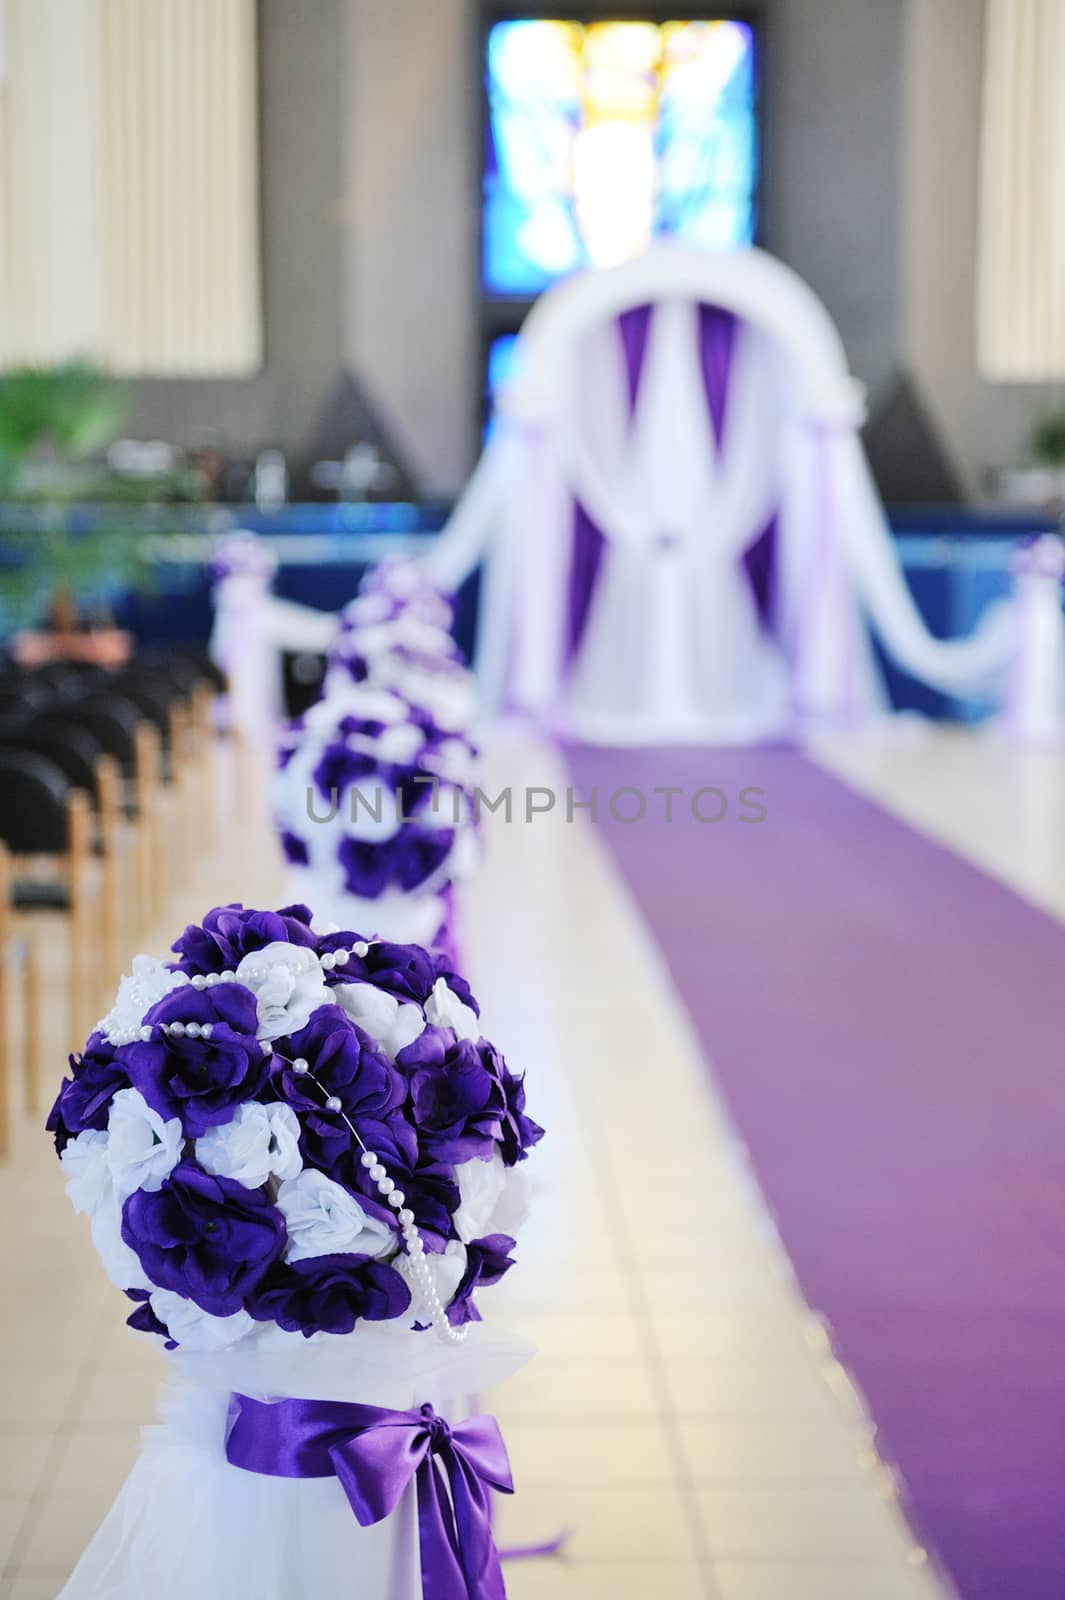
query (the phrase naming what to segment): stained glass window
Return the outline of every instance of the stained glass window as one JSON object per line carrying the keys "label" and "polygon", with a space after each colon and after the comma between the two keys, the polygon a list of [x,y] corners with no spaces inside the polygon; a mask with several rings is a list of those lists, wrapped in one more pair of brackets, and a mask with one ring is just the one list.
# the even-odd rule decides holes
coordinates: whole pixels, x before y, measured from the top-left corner
{"label": "stained glass window", "polygon": [[488,109],[484,182],[483,277],[487,294],[530,297],[567,272],[586,265],[609,266],[640,252],[659,234],[718,249],[752,242],[757,151],[753,36],[749,25],[738,21],[608,21],[588,23],[530,18],[497,22],[489,32],[487,62]]}

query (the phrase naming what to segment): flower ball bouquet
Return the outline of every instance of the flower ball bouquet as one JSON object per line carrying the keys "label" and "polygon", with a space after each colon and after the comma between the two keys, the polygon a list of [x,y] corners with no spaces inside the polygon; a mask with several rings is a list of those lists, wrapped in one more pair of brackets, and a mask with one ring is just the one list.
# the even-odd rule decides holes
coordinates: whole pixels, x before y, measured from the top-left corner
{"label": "flower ball bouquet", "polygon": [[291,892],[313,903],[319,916],[402,941],[449,945],[453,938],[453,887],[477,860],[476,754],[468,739],[440,726],[429,712],[393,691],[349,680],[288,725],[282,737],[273,794],[274,818],[289,868]]}
{"label": "flower ball bouquet", "polygon": [[524,1206],[523,1161],[542,1133],[525,1113],[523,1084],[484,1036],[470,989],[442,955],[344,932],[316,933],[305,906],[270,913],[225,905],[177,939],[171,965],[140,957],[62,1086],[49,1120],[74,1206],[87,1215],[108,1276],[133,1302],[130,1327],[165,1347],[172,1372],[159,1426],[145,1431],[142,1453],[118,1500],[63,1592],[64,1600],[188,1600],[188,1596],[293,1600],[356,1594],[372,1600],[504,1595],[488,1510],[491,1491],[510,1489],[505,1452],[492,1419],[463,1416],[460,1399],[507,1375],[525,1355],[479,1327],[478,1294],[508,1271]]}
{"label": "flower ball bouquet", "polygon": [[328,660],[324,686],[326,698],[352,683],[368,683],[397,693],[426,712],[440,728],[452,733],[468,733],[476,710],[475,680],[450,632],[453,615],[452,603],[429,585],[412,562],[385,563],[373,571],[365,589],[341,614],[338,633]]}
{"label": "flower ball bouquet", "polygon": [[368,569],[360,586],[360,593],[342,614],[347,626],[356,626],[360,621],[377,622],[394,619],[403,609],[442,629],[450,630],[453,621],[454,607],[452,600],[436,587],[420,561],[402,557],[384,559]]}

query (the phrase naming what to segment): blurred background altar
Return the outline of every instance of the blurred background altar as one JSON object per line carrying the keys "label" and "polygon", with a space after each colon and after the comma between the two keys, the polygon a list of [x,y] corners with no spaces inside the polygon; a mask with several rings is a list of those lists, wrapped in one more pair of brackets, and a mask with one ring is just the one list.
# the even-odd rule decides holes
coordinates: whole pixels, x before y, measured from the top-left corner
{"label": "blurred background altar", "polygon": [[[1065,509],[1064,0],[740,0],[724,7],[631,0],[0,0],[0,1045],[0,1202],[8,1219],[32,1195],[30,1237],[70,1253],[70,1276],[43,1289],[19,1221],[0,1230],[24,1320],[4,1332],[0,1425],[19,1468],[0,1483],[0,1600],[54,1596],[149,1418],[157,1362],[104,1335],[75,1350],[63,1324],[105,1315],[38,1131],[49,1088],[131,950],[222,897],[278,899],[282,870],[264,796],[276,710],[298,715],[320,694],[327,647],[305,620],[337,614],[376,561],[412,555],[459,575],[454,634],[486,679],[487,567],[441,556],[467,521],[472,474],[541,397],[521,387],[522,327],[552,293],[670,244],[716,259],[753,248],[777,259],[819,309],[889,539],[924,635],[964,641],[1017,592],[1027,552],[1040,551],[1044,627],[1061,629],[1059,534]],[[730,741],[614,739],[560,747],[540,724],[488,728],[490,790],[555,796],[542,826],[486,825],[486,863],[467,892],[471,975],[499,1035],[543,1083],[546,1209],[512,1313],[544,1352],[511,1401],[516,1474],[531,1490],[504,1530],[519,1545],[574,1527],[569,1557],[514,1564],[512,1595],[721,1600],[1061,1600],[1065,1406],[1058,1370],[1065,1323],[1060,995],[1065,945],[1065,748],[1054,716],[1019,732],[999,715],[1024,666],[1020,647],[995,685],[910,670],[857,624],[890,717]],[[242,721],[212,638],[232,533],[254,534],[278,614],[279,701]],[[679,1228],[627,1176],[649,1139],[679,1188]],[[669,793],[681,795],[682,822],[620,816],[607,797]],[[610,1061],[631,1056],[647,1040],[631,1102],[603,1107]],[[582,1201],[588,1237],[565,1236],[551,1185]],[[719,830],[687,804],[694,792],[725,797]],[[511,658],[519,629],[503,605],[492,649]],[[735,797],[757,790],[766,824],[745,830]],[[1050,646],[1047,702],[1065,706],[1065,672]],[[679,1304],[668,1303],[664,1264],[692,1267]],[[54,971],[65,973],[62,1016],[45,995]],[[492,502],[484,546],[509,524]]]}
{"label": "blurred background altar", "polygon": [[[662,235],[713,249],[759,243],[793,268],[825,303],[868,398],[864,442],[916,600],[935,634],[965,634],[988,601],[1006,591],[1013,543],[1056,524],[1065,427],[1056,381],[1057,295],[1038,241],[1051,239],[1052,179],[1012,185],[1008,163],[1053,156],[1053,129],[1014,127],[1007,37],[1001,75],[984,50],[1010,26],[970,1],[840,6],[821,0],[748,7],[712,30],[626,3],[608,9],[634,20],[617,28],[580,9],[441,4],[194,5],[8,4],[4,13],[2,312],[6,626],[31,625],[68,586],[33,567],[78,555],[59,527],[81,538],[80,607],[85,622],[107,615],[136,638],[205,642],[209,630],[208,535],[229,525],[266,532],[280,555],[279,592],[330,610],[351,591],[368,555],[422,548],[442,525],[492,425],[493,396],[514,362],[514,337],[537,293],[582,265],[612,265]],[[893,677],[895,703],[939,715],[971,715],[974,708]],[[100,388],[80,394],[71,361],[91,362]],[[460,632],[472,638],[475,582],[463,605]],[[1031,308],[1027,320],[1000,308],[1017,298]],[[19,367],[43,368],[32,391]]]}

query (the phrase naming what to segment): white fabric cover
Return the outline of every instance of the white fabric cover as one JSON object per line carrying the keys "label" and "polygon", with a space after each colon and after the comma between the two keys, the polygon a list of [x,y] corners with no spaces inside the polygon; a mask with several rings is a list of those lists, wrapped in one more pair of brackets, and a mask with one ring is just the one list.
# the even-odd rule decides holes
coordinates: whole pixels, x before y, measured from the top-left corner
{"label": "white fabric cover", "polygon": [[467,1397],[506,1378],[529,1358],[528,1346],[491,1335],[479,1324],[461,1346],[446,1346],[432,1335],[365,1325],[347,1337],[320,1336],[310,1341],[276,1332],[250,1351],[243,1347],[216,1355],[171,1355],[175,1380],[162,1391],[160,1424],[144,1429],[142,1453],[108,1515],[61,1594],[59,1600],[326,1600],[420,1600],[418,1542],[413,1485],[392,1517],[370,1528],[360,1528],[337,1479],[295,1480],[255,1474],[230,1466],[223,1453],[229,1394],[234,1391],[257,1397],[329,1398],[406,1409],[427,1401],[452,1419],[469,1412]]}

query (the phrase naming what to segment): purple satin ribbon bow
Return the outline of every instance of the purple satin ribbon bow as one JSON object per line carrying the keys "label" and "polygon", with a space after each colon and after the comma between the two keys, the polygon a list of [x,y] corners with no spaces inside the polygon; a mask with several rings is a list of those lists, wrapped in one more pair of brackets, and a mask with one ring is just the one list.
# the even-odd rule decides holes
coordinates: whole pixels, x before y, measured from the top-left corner
{"label": "purple satin ribbon bow", "polygon": [[507,1600],[498,1555],[492,1534],[489,1489],[513,1494],[509,1463],[497,1423],[488,1416],[475,1416],[451,1426],[426,1404],[416,1411],[398,1411],[351,1403],[286,1399],[268,1403],[233,1394],[225,1455],[232,1465],[261,1474],[297,1478],[338,1477],[360,1526],[373,1525],[393,1513],[412,1478],[416,1485],[423,1600]]}

